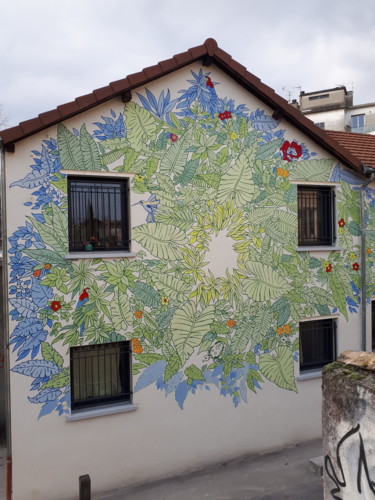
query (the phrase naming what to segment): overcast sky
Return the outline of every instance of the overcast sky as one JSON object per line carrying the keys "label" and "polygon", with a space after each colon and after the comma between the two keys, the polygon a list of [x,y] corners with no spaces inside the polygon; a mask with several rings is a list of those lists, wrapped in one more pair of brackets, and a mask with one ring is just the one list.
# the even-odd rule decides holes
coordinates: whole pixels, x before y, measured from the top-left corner
{"label": "overcast sky", "polygon": [[299,96],[299,87],[306,92],[345,84],[350,91],[354,85],[354,104],[375,101],[375,4],[373,0],[226,0],[5,0],[1,2],[0,53],[0,100],[4,114],[9,117],[8,126],[12,126],[109,83],[189,48],[203,43],[209,37],[215,38],[220,47],[285,98]]}

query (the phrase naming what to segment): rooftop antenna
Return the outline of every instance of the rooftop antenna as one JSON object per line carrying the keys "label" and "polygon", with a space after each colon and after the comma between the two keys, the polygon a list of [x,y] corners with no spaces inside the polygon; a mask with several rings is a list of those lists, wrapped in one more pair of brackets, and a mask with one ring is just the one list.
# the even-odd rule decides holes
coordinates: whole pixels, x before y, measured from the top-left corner
{"label": "rooftop antenna", "polygon": [[282,90],[287,94],[288,98],[288,103],[292,102],[291,101],[291,96],[293,88],[294,89],[298,89],[299,91],[299,95],[301,92],[301,86],[294,86],[289,89],[286,87],[282,87]]}

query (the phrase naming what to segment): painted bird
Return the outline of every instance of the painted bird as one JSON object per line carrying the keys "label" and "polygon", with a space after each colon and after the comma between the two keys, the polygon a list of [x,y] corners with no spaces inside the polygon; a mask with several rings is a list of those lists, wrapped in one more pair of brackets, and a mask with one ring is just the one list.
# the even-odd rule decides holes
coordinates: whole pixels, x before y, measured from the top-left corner
{"label": "painted bird", "polygon": [[147,215],[146,219],[146,223],[155,222],[155,213],[161,201],[157,200],[157,199],[155,194],[152,194],[146,202],[146,200],[142,200],[132,205],[134,206],[139,204],[140,205],[145,209],[148,215]]}
{"label": "painted bird", "polygon": [[[88,288],[84,288],[81,294],[80,294],[78,302],[76,308],[77,309],[81,308],[84,304],[86,304],[89,299],[89,295],[87,291],[90,289]],[[84,336],[83,335],[84,329],[85,327],[85,323],[83,322],[80,327],[80,337]]]}

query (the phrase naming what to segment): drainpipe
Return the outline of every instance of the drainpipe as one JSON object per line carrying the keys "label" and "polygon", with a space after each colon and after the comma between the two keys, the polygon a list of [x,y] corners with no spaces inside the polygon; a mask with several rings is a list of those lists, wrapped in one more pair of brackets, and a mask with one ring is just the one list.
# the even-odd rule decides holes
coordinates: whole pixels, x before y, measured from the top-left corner
{"label": "drainpipe", "polygon": [[7,449],[6,464],[6,500],[11,500],[12,496],[12,460],[11,437],[11,417],[10,388],[10,366],[9,351],[8,300],[7,245],[6,247],[7,237],[6,216],[5,209],[6,205],[5,201],[6,197],[5,168],[5,153],[3,139],[0,136],[0,198],[1,218],[0,222],[2,235],[2,260],[3,264],[2,277],[3,299],[2,303],[3,323],[0,327],[3,329],[4,367],[5,383],[5,408],[6,430],[6,445]]}
{"label": "drainpipe", "polygon": [[366,351],[367,347],[366,336],[367,338],[366,294],[367,283],[366,276],[366,229],[367,225],[365,219],[365,194],[364,190],[371,182],[375,180],[375,169],[370,167],[363,166],[363,173],[368,175],[368,179],[362,184],[359,191],[360,197],[360,210],[361,232],[361,322],[362,340],[361,351]]}

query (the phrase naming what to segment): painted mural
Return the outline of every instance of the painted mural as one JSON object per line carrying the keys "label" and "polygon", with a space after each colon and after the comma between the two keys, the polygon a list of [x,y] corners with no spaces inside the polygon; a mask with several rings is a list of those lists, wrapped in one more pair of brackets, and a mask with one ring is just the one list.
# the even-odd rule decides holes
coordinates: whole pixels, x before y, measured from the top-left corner
{"label": "painted mural", "polygon": [[[111,110],[97,121],[91,134],[83,122],[79,130],[58,124],[56,139],[45,140],[39,149],[33,151],[34,161],[25,177],[9,185],[20,197],[25,189],[26,221],[9,238],[11,319],[15,322],[10,341],[17,358],[12,371],[32,378],[29,402],[41,405],[39,417],[54,412],[69,413],[70,372],[66,353],[70,346],[132,339],[136,392],[152,384],[167,395],[173,395],[181,408],[196,391],[216,390],[237,405],[262,388],[265,379],[288,391],[296,391],[294,367],[298,359],[298,321],[303,317],[340,313],[346,318],[359,310],[360,277],[358,180],[331,160],[321,158],[285,131],[264,109],[251,109],[219,94],[220,84],[210,72],[190,72],[186,87],[173,96],[168,88],[156,95],[146,88],[120,112]],[[141,199],[132,209],[141,211],[145,222],[132,228],[131,236],[139,249],[135,258],[94,258],[68,261],[67,181],[61,169],[133,173],[131,188]],[[337,221],[338,243],[345,251],[331,252],[326,260],[297,251],[297,187],[290,180],[342,183],[337,192]],[[223,245],[232,253],[228,259],[219,254]],[[370,217],[374,207],[372,192],[368,189]],[[368,265],[373,265],[375,253],[368,247]],[[219,270],[212,263],[226,261]],[[371,281],[368,294],[375,288]]]}

